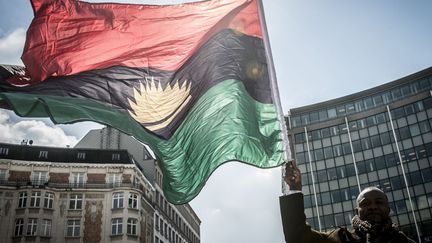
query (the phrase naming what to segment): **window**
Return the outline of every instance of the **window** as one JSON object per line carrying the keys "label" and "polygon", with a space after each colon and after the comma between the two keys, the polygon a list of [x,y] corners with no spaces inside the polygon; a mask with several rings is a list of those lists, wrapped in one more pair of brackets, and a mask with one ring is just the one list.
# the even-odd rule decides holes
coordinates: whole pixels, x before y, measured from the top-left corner
{"label": "window", "polygon": [[84,185],[84,175],[85,177],[84,173],[72,173],[72,183],[74,187],[83,187]]}
{"label": "window", "polygon": [[109,174],[108,179],[108,181],[109,185],[114,186],[119,186],[121,183],[121,174]]}
{"label": "window", "polygon": [[19,193],[18,208],[24,208],[26,207],[27,197],[27,192],[24,191]]}
{"label": "window", "polygon": [[27,226],[27,235],[31,236],[35,236],[37,233],[37,219],[35,218],[29,218],[29,220]]}
{"label": "window", "polygon": [[86,156],[85,152],[78,152],[77,155],[77,159],[84,160]]}
{"label": "window", "polygon": [[41,196],[41,192],[39,191],[34,191],[36,192],[32,192],[30,200],[30,207],[40,207]]}
{"label": "window", "polygon": [[129,218],[127,222],[127,234],[134,235],[138,234],[137,233],[137,221],[138,223],[137,219],[131,218]]}
{"label": "window", "polygon": [[42,220],[41,231],[41,236],[45,236],[47,237],[51,236],[51,233],[52,221],[48,219],[44,219]]}
{"label": "window", "polygon": [[124,232],[122,232],[123,223],[123,219],[121,218],[115,218],[113,219],[112,220],[112,229],[111,234],[114,235],[120,235]]}
{"label": "window", "polygon": [[44,208],[52,209],[53,208],[54,194],[49,192],[46,192],[44,198]]}
{"label": "window", "polygon": [[42,158],[47,159],[48,157],[48,151],[39,151],[39,158]]}
{"label": "window", "polygon": [[0,182],[6,181],[7,170],[3,169],[0,169]]}
{"label": "window", "polygon": [[83,194],[73,194],[71,195],[70,196],[69,209],[73,210],[77,210],[82,209]]}
{"label": "window", "polygon": [[116,153],[113,153],[112,155],[112,159],[113,161],[115,160],[119,161],[117,160],[120,160],[120,154]]}
{"label": "window", "polygon": [[128,207],[130,208],[137,209],[138,207],[138,194],[131,193],[130,195],[129,193]]}
{"label": "window", "polygon": [[24,220],[25,219],[19,218],[17,219],[16,219],[15,223],[15,227],[14,236],[22,236],[23,234]]}
{"label": "window", "polygon": [[9,149],[10,148],[0,148],[0,155],[8,155]]}
{"label": "window", "polygon": [[336,113],[336,109],[334,108],[327,110],[328,118],[333,118],[337,116]]}
{"label": "window", "polygon": [[66,236],[69,237],[79,237],[80,235],[80,220],[78,219],[73,219],[71,220],[67,220],[66,232]]}
{"label": "window", "polygon": [[123,206],[124,194],[122,193],[114,193],[113,195],[112,208],[114,209],[119,208],[123,208]]}
{"label": "window", "polygon": [[31,176],[31,180],[33,185],[42,185],[47,182],[47,172],[38,171],[34,171]]}

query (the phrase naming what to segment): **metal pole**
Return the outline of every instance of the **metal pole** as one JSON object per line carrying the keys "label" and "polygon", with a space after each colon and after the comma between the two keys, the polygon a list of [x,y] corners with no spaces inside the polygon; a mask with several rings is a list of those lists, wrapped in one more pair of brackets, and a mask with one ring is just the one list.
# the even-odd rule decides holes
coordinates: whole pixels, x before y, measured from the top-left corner
{"label": "metal pole", "polygon": [[355,170],[356,176],[357,181],[358,185],[359,192],[361,192],[361,188],[359,179],[359,175],[358,170],[354,153],[350,131],[348,123],[348,120],[346,116],[345,117],[345,121],[347,129],[349,140],[351,151],[352,156]]}
{"label": "metal pole", "polygon": [[307,129],[308,128],[304,127],[305,134],[307,146],[309,161],[310,168],[311,172],[312,184],[314,193],[314,197],[316,206],[316,210],[318,221],[319,226],[319,230],[320,232],[322,228],[320,218],[318,203],[317,199],[317,195],[316,190],[314,177],[313,170],[311,155],[310,150],[309,142],[308,138]]}
{"label": "metal pole", "polygon": [[264,8],[261,0],[256,0],[257,2],[258,12],[260,21],[261,29],[263,36],[264,45],[266,53],[267,65],[271,84],[272,94],[273,101],[276,107],[278,115],[278,118],[280,122],[282,135],[282,139],[284,144],[284,158],[286,162],[292,159],[289,145],[288,136],[286,125],[281,104],[277,82],[276,73],[273,60],[272,55],[270,44],[265,18],[264,12]]}
{"label": "metal pole", "polygon": [[418,226],[416,216],[415,214],[413,205],[410,192],[409,189],[405,171],[402,158],[399,147],[397,138],[394,127],[390,110],[389,106],[388,105],[386,106],[389,117],[390,122],[394,138],[397,151],[399,158],[403,176],[405,182],[406,188],[407,193],[411,208],[411,210],[413,217],[417,234],[419,242],[420,243],[422,243],[420,235],[419,227]]}

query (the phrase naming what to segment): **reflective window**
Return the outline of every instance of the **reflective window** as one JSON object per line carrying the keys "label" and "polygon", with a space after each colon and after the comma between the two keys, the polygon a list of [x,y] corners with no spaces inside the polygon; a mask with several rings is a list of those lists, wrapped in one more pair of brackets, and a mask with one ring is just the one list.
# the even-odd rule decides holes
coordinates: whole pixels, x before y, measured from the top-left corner
{"label": "reflective window", "polygon": [[112,228],[111,233],[113,235],[119,235],[123,234],[123,219],[121,218],[115,218],[113,219],[112,220],[112,225],[111,223]]}
{"label": "reflective window", "polygon": [[80,235],[80,221],[79,219],[75,219],[73,220],[67,220],[66,235],[66,236],[71,237],[79,237]]}

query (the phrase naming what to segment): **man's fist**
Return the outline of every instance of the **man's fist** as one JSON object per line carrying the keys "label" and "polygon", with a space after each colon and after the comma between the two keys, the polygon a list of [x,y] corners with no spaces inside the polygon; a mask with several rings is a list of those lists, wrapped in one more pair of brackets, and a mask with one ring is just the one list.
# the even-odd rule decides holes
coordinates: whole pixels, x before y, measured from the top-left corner
{"label": "man's fist", "polygon": [[301,190],[302,186],[301,181],[301,175],[300,171],[297,166],[295,162],[296,161],[288,161],[285,166],[285,174],[284,178],[285,182],[289,185],[291,191],[292,190]]}

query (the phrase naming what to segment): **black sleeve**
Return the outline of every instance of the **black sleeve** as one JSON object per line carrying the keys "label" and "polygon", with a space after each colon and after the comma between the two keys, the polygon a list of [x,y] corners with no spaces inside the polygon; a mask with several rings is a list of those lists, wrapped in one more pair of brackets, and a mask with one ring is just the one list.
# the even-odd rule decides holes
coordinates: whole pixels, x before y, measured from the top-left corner
{"label": "black sleeve", "polygon": [[282,221],[283,229],[286,243],[314,242],[324,242],[328,237],[327,233],[322,233],[312,230],[309,225],[306,224],[306,219],[304,213],[303,196],[302,192],[280,197],[280,206]]}

